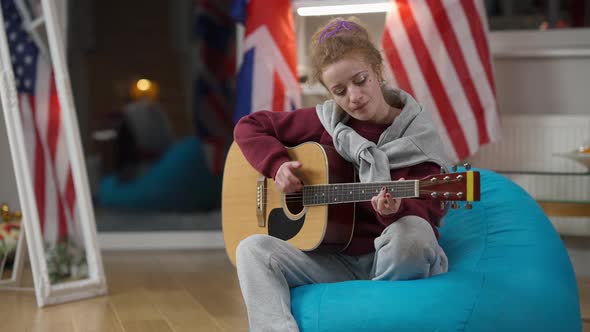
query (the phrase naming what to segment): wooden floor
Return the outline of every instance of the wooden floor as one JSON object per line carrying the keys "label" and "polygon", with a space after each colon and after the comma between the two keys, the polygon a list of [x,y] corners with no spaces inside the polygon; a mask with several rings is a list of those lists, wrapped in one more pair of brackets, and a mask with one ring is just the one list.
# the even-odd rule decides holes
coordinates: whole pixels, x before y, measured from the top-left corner
{"label": "wooden floor", "polygon": [[103,261],[110,295],[92,299],[46,307],[38,310],[33,293],[0,292],[0,331],[86,332],[103,331],[129,332],[234,331],[248,331],[246,314],[234,269],[222,250],[214,251],[166,252],[104,252]]}
{"label": "wooden floor", "polygon": [[[102,297],[37,309],[34,294],[30,292],[0,291],[0,331],[41,331],[45,332],[96,331],[138,332],[223,331],[247,331],[247,319],[234,269],[222,250],[209,251],[169,252],[105,252],[103,258],[110,294]],[[590,332],[590,279],[579,279],[582,315],[585,320],[584,331]]]}

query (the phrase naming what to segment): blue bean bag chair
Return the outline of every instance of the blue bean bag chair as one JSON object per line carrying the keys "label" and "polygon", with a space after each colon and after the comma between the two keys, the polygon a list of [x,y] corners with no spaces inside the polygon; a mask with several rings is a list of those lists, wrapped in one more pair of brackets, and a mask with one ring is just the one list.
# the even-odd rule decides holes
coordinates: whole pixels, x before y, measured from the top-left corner
{"label": "blue bean bag chair", "polygon": [[506,177],[487,170],[479,170],[481,177],[481,202],[475,202],[472,210],[450,210],[441,229],[440,243],[449,257],[449,272],[432,278],[408,281],[355,281],[301,286],[291,290],[293,312],[302,332],[388,331],[581,331],[581,317],[576,279],[566,250],[554,228],[542,210],[526,192]]}
{"label": "blue bean bag chair", "polygon": [[114,175],[107,176],[101,179],[96,199],[98,204],[103,208],[124,209],[193,211],[208,210],[219,207],[221,196],[221,187],[222,175],[210,175],[203,152],[202,144],[199,138],[192,136],[183,139],[174,144],[165,152],[161,158],[142,175],[132,180],[124,182]]}

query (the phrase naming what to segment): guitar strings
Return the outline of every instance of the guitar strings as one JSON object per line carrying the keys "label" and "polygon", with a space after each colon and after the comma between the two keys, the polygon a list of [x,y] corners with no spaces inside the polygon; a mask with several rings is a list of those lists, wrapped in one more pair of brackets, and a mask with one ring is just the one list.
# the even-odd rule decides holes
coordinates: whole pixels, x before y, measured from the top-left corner
{"label": "guitar strings", "polygon": [[[328,188],[325,190],[318,190],[310,189],[291,194],[303,193],[312,194],[316,192],[318,193],[327,192],[333,193],[337,191],[340,192],[351,192],[355,193],[364,192],[379,192],[380,188],[375,190],[375,187],[370,187],[362,188],[364,187],[349,189],[342,189],[342,187],[337,188]],[[415,186],[414,183],[402,186],[396,186],[396,188],[388,187],[387,190],[388,192],[403,191],[410,190],[414,190]],[[264,188],[263,191],[264,193],[268,193],[269,190],[274,191],[279,191],[276,189]]]}
{"label": "guitar strings", "polygon": [[[366,190],[371,189],[380,190],[381,187],[386,187],[389,189],[396,189],[415,188],[415,181],[409,181],[407,182],[400,182],[377,184],[373,184],[375,183],[364,185],[353,184],[329,185],[305,185],[304,187],[309,191],[316,189],[320,189],[325,188],[329,190],[343,190],[340,188],[346,188],[351,185],[355,187],[351,190]],[[264,190],[270,190],[269,186],[265,186]],[[336,189],[337,186],[340,189]]]}
{"label": "guitar strings", "polygon": [[[285,201],[291,201],[302,200],[306,198],[311,200],[316,199],[322,199],[326,197],[325,195],[320,196],[316,196],[312,193],[306,193],[308,194],[300,193],[294,193],[290,194],[285,194],[286,198]],[[340,197],[344,198],[349,197],[367,197],[368,194],[371,197],[375,196],[380,192],[361,192],[357,191],[352,193],[348,192],[349,193],[342,193],[335,195],[326,195],[329,197]],[[412,195],[415,191],[412,188],[407,190],[389,191],[388,192],[394,195],[404,196],[408,196],[411,192]]]}
{"label": "guitar strings", "polygon": [[[360,192],[366,191],[378,193],[380,191],[380,187],[384,186],[388,188],[388,192],[393,193],[403,191],[411,190],[413,191],[415,187],[415,182],[411,180],[406,182],[391,182],[380,184],[371,183],[364,186],[359,186],[355,183],[353,189],[341,189],[350,184],[334,185],[330,189],[330,185],[306,185],[307,191],[305,190],[295,193],[290,193],[286,195],[309,194],[314,194],[315,189],[327,188],[324,190],[316,190],[318,193],[327,192],[333,193],[337,191],[342,192],[353,192],[353,194],[357,194]],[[268,193],[269,190],[278,191],[275,189],[271,189],[266,186],[262,189],[264,194]],[[420,182],[419,187],[423,188],[428,186],[429,183],[424,183]]]}
{"label": "guitar strings", "polygon": [[[285,194],[285,202],[301,202],[306,200],[311,201],[317,201],[326,200],[326,196],[316,197],[309,195],[306,197],[302,194],[293,193],[295,194]],[[394,193],[394,199],[396,194],[402,197],[415,197],[413,189],[410,191],[400,192]],[[350,197],[349,195],[353,196],[352,198],[356,199],[360,199],[358,196],[354,198],[354,194],[334,196],[330,198],[336,198],[346,199]],[[422,190],[418,192],[421,194],[428,194],[432,191],[422,191]],[[369,199],[378,194],[375,193],[369,197],[365,195],[366,199]]]}
{"label": "guitar strings", "polygon": [[[325,196],[319,197],[313,197],[309,196],[304,198],[304,193],[299,192],[295,193],[285,194],[286,198],[285,199],[286,202],[295,203],[304,201],[307,197],[308,201],[319,201],[327,199]],[[412,190],[408,190],[403,193],[401,189],[396,193],[400,194],[401,198],[407,197],[411,198],[416,196],[413,195],[414,191]],[[426,194],[427,195],[432,193],[434,191],[428,190],[418,190],[419,194],[422,195]],[[343,197],[335,196],[343,199],[349,198],[345,196]],[[329,202],[333,202],[330,199]],[[334,196],[331,197],[334,198]]]}
{"label": "guitar strings", "polygon": [[[377,193],[381,190],[374,187],[370,187],[364,188],[363,187],[350,189],[344,189],[340,188],[328,188],[325,190],[316,190],[310,189],[293,193],[285,194],[288,195],[298,195],[309,194],[307,195],[319,194],[323,192],[326,193],[333,194],[337,192],[342,193],[351,193],[355,194],[362,193]],[[415,188],[415,184],[405,184],[401,186],[396,186],[396,188],[387,188],[387,192],[396,192],[412,190],[412,192]],[[269,190],[273,191],[277,191],[276,189],[264,188],[263,193],[267,194]]]}
{"label": "guitar strings", "polygon": [[[373,188],[379,188],[384,186],[390,188],[398,188],[408,186],[414,187],[417,181],[420,188],[421,187],[428,187],[438,185],[442,182],[433,182],[422,180],[400,180],[398,181],[381,182],[363,183],[358,182],[354,183],[344,183],[324,184],[304,185],[305,188],[310,188],[307,190],[312,190],[316,188],[342,187],[351,186],[356,187],[352,190],[362,189]],[[448,184],[456,182],[462,182],[465,180],[459,179],[450,179],[441,183],[443,184]],[[268,190],[270,186],[265,184],[264,190]]]}
{"label": "guitar strings", "polygon": [[[415,188],[415,180],[408,180],[410,181],[399,182],[377,183],[378,184],[373,183],[362,186],[355,183],[353,184],[349,184],[345,183],[340,185],[305,185],[308,193],[313,191],[317,188],[318,189],[327,188],[323,191],[336,191],[334,190],[350,191],[351,190],[355,192],[367,190],[378,192],[380,191],[380,187],[387,187],[389,192],[392,192],[396,190],[407,190]],[[420,182],[418,187],[428,187],[431,183],[426,183]],[[271,189],[267,186],[263,187],[263,192],[268,192],[268,190],[276,191],[276,189]],[[356,188],[350,189],[342,189],[349,185],[352,185]]]}
{"label": "guitar strings", "polygon": [[[378,193],[382,190],[376,190],[372,188],[361,188],[357,189],[347,190],[338,189],[319,191],[302,191],[291,193],[285,195],[305,194],[310,195],[317,193],[317,194],[326,193],[326,194],[343,193],[347,194],[354,193],[356,194],[361,193]],[[395,189],[388,188],[387,191],[391,193],[396,192],[412,190],[412,192],[415,188],[415,186],[408,186],[404,188],[393,188]],[[269,189],[265,189],[261,192],[265,193],[269,193]],[[278,190],[274,189],[272,191],[279,192]]]}

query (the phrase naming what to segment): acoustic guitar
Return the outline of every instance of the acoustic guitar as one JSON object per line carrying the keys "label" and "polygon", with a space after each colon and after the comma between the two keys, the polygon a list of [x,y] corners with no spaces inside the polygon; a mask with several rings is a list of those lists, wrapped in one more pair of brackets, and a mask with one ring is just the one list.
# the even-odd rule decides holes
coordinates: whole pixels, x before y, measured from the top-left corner
{"label": "acoustic guitar", "polygon": [[479,172],[469,170],[459,173],[434,174],[418,180],[407,180],[372,183],[363,183],[355,182],[355,173],[353,165],[342,158],[333,147],[325,146],[312,142],[306,143],[287,149],[291,159],[299,161],[304,165],[297,172],[304,183],[303,190],[296,193],[284,194],[274,185],[274,181],[259,174],[248,162],[235,142],[230,147],[225,164],[222,193],[222,229],[227,253],[231,261],[235,264],[236,249],[240,241],[253,234],[267,234],[285,240],[302,250],[309,251],[318,249],[340,251],[345,250],[352,237],[355,223],[355,202],[370,201],[384,186],[393,197],[404,198],[434,199],[442,202],[453,201],[452,207],[458,207],[457,201],[466,201],[466,208],[470,207],[471,202],[479,200]]}

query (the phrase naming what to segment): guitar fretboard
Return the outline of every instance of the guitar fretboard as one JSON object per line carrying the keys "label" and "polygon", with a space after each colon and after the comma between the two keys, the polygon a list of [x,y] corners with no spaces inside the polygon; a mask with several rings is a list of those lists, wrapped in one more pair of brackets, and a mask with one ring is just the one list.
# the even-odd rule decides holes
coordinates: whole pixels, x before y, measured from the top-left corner
{"label": "guitar fretboard", "polygon": [[394,197],[400,198],[415,197],[419,196],[419,180],[406,180],[402,181],[373,183],[343,183],[339,184],[309,185],[303,187],[303,206],[332,204],[369,201],[372,197],[377,195],[382,187],[386,187],[387,191]]}

